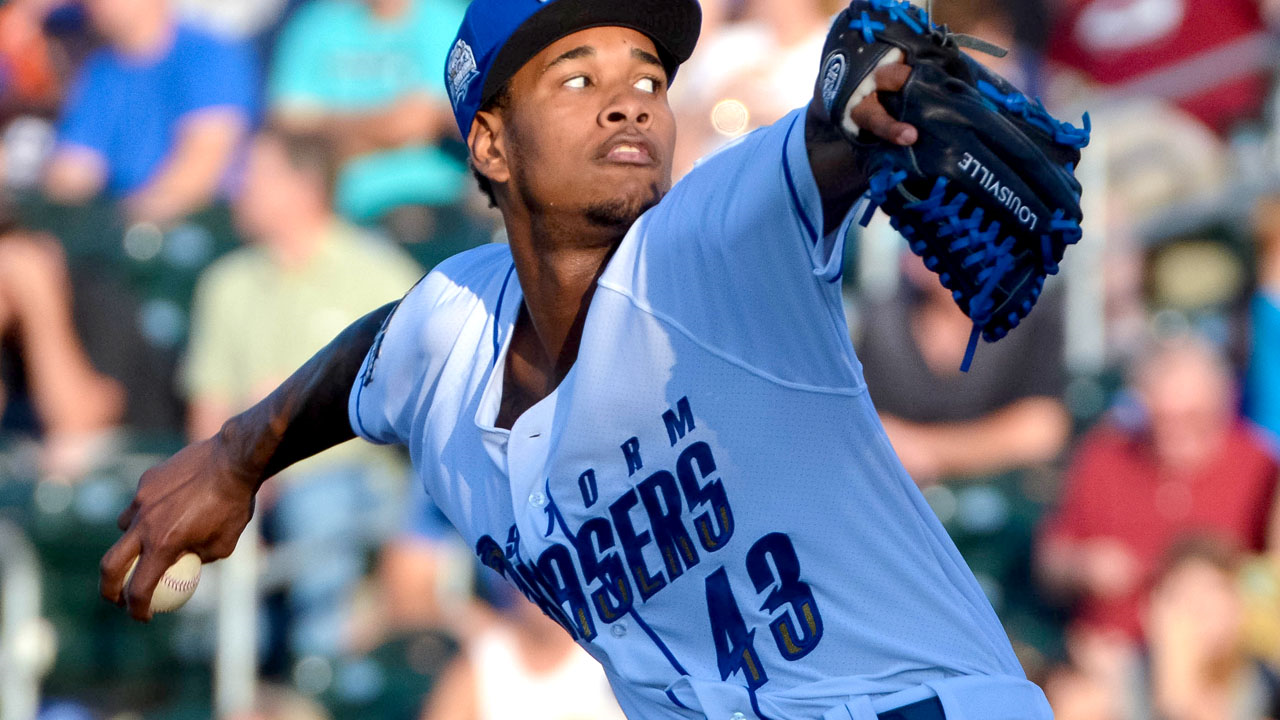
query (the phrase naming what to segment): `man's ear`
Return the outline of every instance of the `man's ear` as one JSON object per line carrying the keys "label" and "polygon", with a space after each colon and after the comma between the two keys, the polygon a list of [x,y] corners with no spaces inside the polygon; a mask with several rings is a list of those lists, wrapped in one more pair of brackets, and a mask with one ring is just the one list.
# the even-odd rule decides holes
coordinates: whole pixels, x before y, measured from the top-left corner
{"label": "man's ear", "polygon": [[468,140],[472,163],[475,169],[495,184],[505,184],[511,179],[506,148],[503,120],[499,114],[482,110],[475,117]]}

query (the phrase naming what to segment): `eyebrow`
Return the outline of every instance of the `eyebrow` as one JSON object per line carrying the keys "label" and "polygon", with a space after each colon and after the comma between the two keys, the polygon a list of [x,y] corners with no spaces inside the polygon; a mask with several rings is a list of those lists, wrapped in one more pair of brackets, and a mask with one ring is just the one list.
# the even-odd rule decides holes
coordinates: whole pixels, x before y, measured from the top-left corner
{"label": "eyebrow", "polygon": [[633,48],[632,53],[633,59],[649,64],[661,67],[665,70],[665,67],[659,58],[652,54],[640,48]]}
{"label": "eyebrow", "polygon": [[594,57],[596,53],[595,49],[590,46],[580,46],[564,53],[555,59],[546,66],[543,71],[544,73],[550,70],[557,65],[570,61],[586,57]]}
{"label": "eyebrow", "polygon": [[[550,71],[554,67],[563,63],[578,59],[596,56],[596,48],[589,46],[580,46],[564,53],[552,61],[544,68],[543,73]],[[666,69],[660,59],[653,54],[640,48],[632,48],[632,59]]]}

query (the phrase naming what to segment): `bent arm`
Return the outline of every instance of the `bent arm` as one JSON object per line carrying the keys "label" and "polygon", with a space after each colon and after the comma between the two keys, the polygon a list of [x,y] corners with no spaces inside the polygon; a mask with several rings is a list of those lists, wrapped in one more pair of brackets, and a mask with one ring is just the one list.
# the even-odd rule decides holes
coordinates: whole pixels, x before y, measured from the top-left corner
{"label": "bent arm", "polygon": [[[136,496],[117,521],[124,534],[101,560],[100,592],[107,600],[126,606],[137,620],[150,619],[150,597],[163,572],[184,553],[194,552],[206,563],[229,556],[253,513],[255,493],[268,478],[295,463],[355,437],[347,412],[347,400],[364,360],[395,305],[390,303],[353,324],[260,403],[227,421],[215,436],[191,445],[142,476]],[[131,559],[140,557],[127,589],[124,581]]]}
{"label": "bent arm", "polygon": [[144,187],[128,198],[127,203],[132,216],[136,219],[164,224],[177,220],[203,208],[214,200],[224,177],[234,158],[236,150],[248,131],[249,119],[239,108],[223,107],[198,110],[182,120],[177,144],[154,178]]}
{"label": "bent arm", "polygon": [[[992,474],[1051,461],[1063,450],[1069,435],[1071,419],[1059,399],[1049,397],[1027,397],[974,421],[951,423],[913,423],[890,417],[883,418],[886,431],[896,448],[901,447],[903,460],[917,480],[934,480],[947,477],[972,477]],[[928,456],[920,461],[923,467],[911,468],[909,460],[922,455]]]}

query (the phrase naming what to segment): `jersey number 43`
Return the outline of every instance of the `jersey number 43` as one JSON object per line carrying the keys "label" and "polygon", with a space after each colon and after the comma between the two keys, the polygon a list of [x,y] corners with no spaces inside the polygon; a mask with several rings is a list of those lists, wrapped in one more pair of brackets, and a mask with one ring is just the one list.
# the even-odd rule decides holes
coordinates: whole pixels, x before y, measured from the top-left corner
{"label": "jersey number 43", "polygon": [[[770,623],[771,634],[782,657],[788,661],[796,661],[806,656],[818,645],[823,632],[822,618],[809,586],[800,580],[800,564],[790,537],[781,533],[772,533],[758,540],[747,553],[746,568],[758,596],[767,592],[760,609],[771,615],[781,609],[788,609]],[[722,566],[706,578],[706,594],[710,620],[721,678],[725,680],[739,672],[743,673],[750,689],[754,690],[768,681],[767,673],[755,647],[755,629],[748,629],[732,592],[726,570]]]}

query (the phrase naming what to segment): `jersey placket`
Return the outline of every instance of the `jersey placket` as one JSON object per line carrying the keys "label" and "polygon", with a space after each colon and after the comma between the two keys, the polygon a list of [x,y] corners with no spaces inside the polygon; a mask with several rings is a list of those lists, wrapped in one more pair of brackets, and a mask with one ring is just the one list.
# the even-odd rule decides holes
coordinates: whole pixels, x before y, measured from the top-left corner
{"label": "jersey placket", "polygon": [[507,472],[510,484],[514,517],[521,539],[522,550],[528,562],[535,564],[540,553],[549,544],[544,536],[546,510],[549,500],[545,492],[545,479],[551,445],[551,430],[558,390],[525,412],[513,425],[507,444]]}

